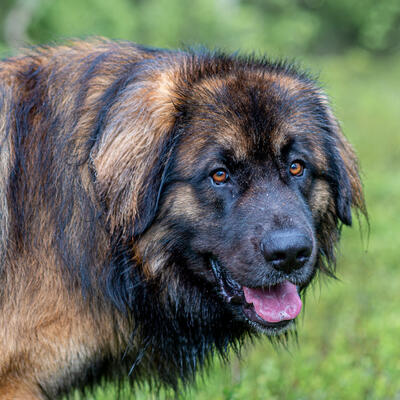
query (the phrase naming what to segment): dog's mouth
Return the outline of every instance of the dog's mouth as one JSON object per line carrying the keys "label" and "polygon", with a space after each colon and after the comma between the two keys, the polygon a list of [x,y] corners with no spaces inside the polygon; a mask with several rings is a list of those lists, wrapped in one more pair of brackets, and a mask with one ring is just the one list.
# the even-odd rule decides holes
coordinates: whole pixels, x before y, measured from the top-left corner
{"label": "dog's mouth", "polygon": [[252,288],[241,285],[233,279],[229,275],[215,260],[210,260],[212,269],[219,286],[220,293],[227,303],[240,307],[243,314],[250,324],[256,328],[265,332],[275,334],[284,331],[300,312],[302,307],[302,302],[298,293],[297,286],[287,280],[281,282],[267,287],[260,287]]}

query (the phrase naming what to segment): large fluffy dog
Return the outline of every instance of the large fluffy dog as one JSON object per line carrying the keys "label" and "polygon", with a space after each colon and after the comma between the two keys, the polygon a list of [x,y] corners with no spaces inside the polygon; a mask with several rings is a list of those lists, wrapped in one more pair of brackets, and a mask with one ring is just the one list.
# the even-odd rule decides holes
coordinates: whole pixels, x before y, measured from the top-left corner
{"label": "large fluffy dog", "polygon": [[129,376],[135,381],[143,379],[174,387],[191,379],[198,367],[203,365],[215,351],[223,352],[249,334],[286,335],[302,307],[300,295],[319,270],[330,271],[341,223],[351,225],[351,206],[365,210],[355,155],[341,132],[321,89],[307,76],[288,64],[200,51],[169,51],[148,49],[128,43],[115,43],[97,40],[35,50],[26,55],[0,62],[0,399],[52,399],[74,388]]}

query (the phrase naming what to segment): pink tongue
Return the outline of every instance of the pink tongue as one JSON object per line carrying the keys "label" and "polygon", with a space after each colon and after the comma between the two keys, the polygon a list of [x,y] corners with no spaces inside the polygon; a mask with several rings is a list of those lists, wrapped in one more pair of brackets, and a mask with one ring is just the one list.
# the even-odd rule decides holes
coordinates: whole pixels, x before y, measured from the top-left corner
{"label": "pink tongue", "polygon": [[297,291],[296,286],[288,281],[286,281],[267,289],[259,288],[255,289],[244,287],[243,288],[244,293],[247,303],[252,303],[258,316],[267,322],[274,323],[286,320],[292,320],[301,312],[302,303]]}

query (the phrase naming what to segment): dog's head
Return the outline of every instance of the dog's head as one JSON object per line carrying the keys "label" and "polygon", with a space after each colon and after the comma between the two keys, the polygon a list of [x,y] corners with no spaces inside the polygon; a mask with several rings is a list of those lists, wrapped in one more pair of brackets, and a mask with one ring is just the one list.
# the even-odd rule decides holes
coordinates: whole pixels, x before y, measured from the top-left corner
{"label": "dog's head", "polygon": [[218,56],[180,56],[170,56],[152,63],[127,86],[115,106],[102,138],[94,153],[94,159],[100,192],[109,212],[110,229],[130,244],[147,280],[163,282],[161,292],[167,296],[164,303],[181,302],[179,293],[195,293],[201,306],[191,305],[197,319],[208,319],[203,306],[207,304],[230,316],[234,323],[273,335],[285,331],[301,311],[300,293],[311,281],[318,270],[326,270],[334,260],[334,247],[339,237],[339,223],[351,225],[351,206],[365,210],[355,154],[344,137],[324,95],[314,82],[288,65]]}

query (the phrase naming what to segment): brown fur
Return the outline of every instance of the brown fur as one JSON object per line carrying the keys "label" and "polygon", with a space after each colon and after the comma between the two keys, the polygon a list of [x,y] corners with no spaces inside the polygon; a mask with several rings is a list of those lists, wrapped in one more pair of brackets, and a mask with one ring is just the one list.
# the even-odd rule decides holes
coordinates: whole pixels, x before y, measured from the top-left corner
{"label": "brown fur", "polygon": [[[276,156],[292,134],[313,144],[312,150],[319,175],[313,186],[309,204],[319,245],[324,248],[317,260],[319,270],[334,259],[334,246],[338,239],[337,225],[340,218],[349,221],[339,215],[335,190],[343,191],[349,205],[365,210],[354,152],[342,134],[323,93],[312,81],[282,68],[270,68],[262,63],[207,55],[203,57],[195,53],[151,51],[130,44],[95,40],[88,42],[73,42],[65,46],[40,48],[22,56],[0,62],[0,399],[35,399],[54,398],[76,386],[96,383],[104,376],[114,377],[113,373],[103,373],[104,366],[113,368],[120,363],[127,348],[132,356],[127,361],[139,359],[148,347],[159,353],[151,338],[131,339],[136,314],[119,307],[118,300],[111,300],[105,282],[119,247],[128,248],[128,262],[141,273],[144,281],[164,282],[157,295],[166,304],[189,283],[170,266],[171,227],[164,222],[166,218],[179,220],[208,231],[219,225],[215,220],[205,223],[209,213],[185,179],[190,179],[194,170],[202,168],[202,152],[209,143],[233,147],[237,162],[246,160],[257,145],[245,133],[252,121],[243,119],[248,102],[246,88],[259,89],[259,98],[267,104],[284,98],[315,96],[326,115],[332,142],[344,164],[340,179],[349,181],[349,186],[334,188],[323,176],[329,165],[325,138],[309,135],[317,123],[303,106],[288,102],[287,117],[279,118],[269,133],[272,147],[261,151]],[[137,379],[152,377],[159,368],[178,369],[172,357],[145,356],[137,371]],[[182,180],[158,202],[164,171],[173,161]],[[216,92],[223,96],[224,90],[236,94],[234,107],[215,101]],[[193,266],[193,274],[207,286],[212,279],[207,271]],[[185,134],[170,134],[179,119],[190,119]],[[251,186],[241,201],[246,202],[258,196],[257,186]],[[177,385],[167,372],[159,372],[166,384]],[[182,109],[196,103],[196,112],[188,117]],[[216,340],[216,348],[223,347],[223,343]],[[208,356],[197,354],[201,362]],[[126,376],[131,364],[121,372]],[[193,301],[194,310],[202,305]],[[177,372],[184,381],[185,372]],[[262,178],[254,172],[254,179]]]}

